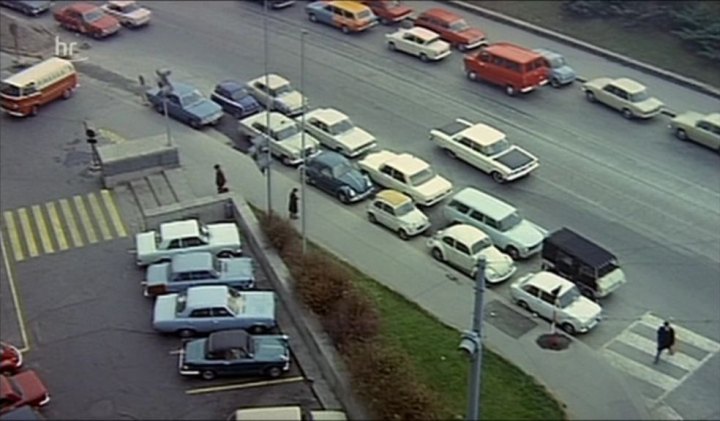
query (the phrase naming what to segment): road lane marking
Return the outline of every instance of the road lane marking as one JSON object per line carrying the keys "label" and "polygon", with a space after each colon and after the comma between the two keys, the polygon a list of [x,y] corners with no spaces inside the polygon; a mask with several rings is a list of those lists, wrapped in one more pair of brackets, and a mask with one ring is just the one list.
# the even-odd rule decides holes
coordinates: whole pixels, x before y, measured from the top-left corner
{"label": "road lane marking", "polygon": [[94,193],[90,193],[87,195],[90,205],[91,211],[94,215],[100,229],[102,237],[106,241],[112,239],[108,224],[97,199]]}
{"label": "road lane marking", "polygon": [[[656,351],[657,346],[657,342],[627,330],[615,338],[615,340],[645,353],[648,353],[649,349],[651,354]],[[699,364],[701,360],[689,356],[680,352],[676,352],[669,361],[675,366],[680,368],[689,373],[693,371]]]}
{"label": "road lane marking", "polygon": [[[677,325],[671,322],[672,327],[675,331],[676,335],[682,342],[686,342],[694,346],[710,353],[716,353],[720,351],[720,344],[706,337],[700,335],[692,331]],[[662,325],[666,320],[658,317],[657,317],[648,312],[643,315],[641,319],[644,323],[656,328]]]}
{"label": "road lane marking", "polygon": [[60,250],[66,250],[69,248],[65,234],[54,202],[48,202],[46,205],[47,210],[57,243]]}
{"label": "road lane marking", "polygon": [[75,247],[81,247],[84,245],[79,231],[70,205],[67,199],[60,199],[60,204],[62,213],[65,220],[68,226],[70,233],[71,238]]}
{"label": "road lane marking", "polygon": [[4,211],[3,214],[10,239],[11,246],[13,250],[13,254],[16,262],[22,261],[24,258],[19,237],[12,211]]}
{"label": "road lane marking", "polygon": [[186,391],[186,394],[190,395],[216,392],[240,389],[269,386],[289,383],[302,381],[305,379],[301,376],[297,376],[295,377],[285,378],[281,379],[239,384],[235,384],[202,388],[192,389]]}
{"label": "road lane marking", "polygon": [[54,253],[54,250],[45,219],[41,209],[39,205],[33,205],[31,208],[38,231],[43,249],[46,254],[50,254]]}
{"label": "road lane marking", "polygon": [[119,237],[126,237],[127,233],[112,196],[110,191],[104,189],[100,192],[107,209],[116,232]]}
{"label": "road lane marking", "polygon": [[89,243],[97,243],[98,241],[95,231],[87,212],[83,201],[81,196],[76,195],[73,198],[75,205],[75,207],[79,215],[84,228],[85,233]]}
{"label": "road lane marking", "polygon": [[35,257],[39,255],[33,232],[31,227],[30,222],[26,208],[19,208],[18,211],[21,226],[24,236],[28,250],[28,252],[31,257]]}
{"label": "road lane marking", "polygon": [[24,347],[17,349],[22,353],[29,351],[30,347],[28,340],[23,313],[16,287],[12,269],[8,258],[3,235],[0,229],[0,249],[6,269],[11,293],[16,312],[18,323],[20,330],[21,339]]}
{"label": "road lane marking", "polygon": [[[604,349],[603,352],[606,358],[614,365],[621,368],[626,372],[632,376],[647,382],[665,391],[674,389],[678,383],[679,380],[658,371],[645,364],[638,363],[634,360],[621,355],[609,349]],[[654,355],[648,354],[650,360]]]}

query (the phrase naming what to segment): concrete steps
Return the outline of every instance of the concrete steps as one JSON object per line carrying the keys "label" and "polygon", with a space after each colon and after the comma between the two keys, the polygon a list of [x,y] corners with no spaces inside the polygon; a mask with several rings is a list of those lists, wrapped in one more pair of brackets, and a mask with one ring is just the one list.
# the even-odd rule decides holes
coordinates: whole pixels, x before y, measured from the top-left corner
{"label": "concrete steps", "polygon": [[140,210],[142,215],[146,215],[148,211],[161,207],[193,199],[196,197],[193,192],[181,168],[167,170],[130,181],[120,185],[115,188],[119,195],[125,196],[124,200],[134,202]]}

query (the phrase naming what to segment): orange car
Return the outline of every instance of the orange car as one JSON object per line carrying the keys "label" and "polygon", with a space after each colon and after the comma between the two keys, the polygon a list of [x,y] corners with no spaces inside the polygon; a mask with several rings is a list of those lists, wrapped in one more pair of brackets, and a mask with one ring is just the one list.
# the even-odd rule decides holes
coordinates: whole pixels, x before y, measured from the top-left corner
{"label": "orange car", "polygon": [[478,47],[486,44],[486,38],[484,32],[477,28],[470,27],[462,17],[444,9],[438,8],[432,8],[421,13],[414,22],[414,25],[426,28],[440,34],[441,38],[460,50],[464,51]]}

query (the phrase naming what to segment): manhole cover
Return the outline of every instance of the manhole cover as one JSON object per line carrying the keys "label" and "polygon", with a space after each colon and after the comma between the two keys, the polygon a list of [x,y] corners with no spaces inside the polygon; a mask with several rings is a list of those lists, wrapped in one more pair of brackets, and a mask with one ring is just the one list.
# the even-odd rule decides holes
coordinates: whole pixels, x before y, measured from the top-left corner
{"label": "manhole cover", "polygon": [[571,339],[566,336],[559,333],[551,333],[547,334],[543,334],[539,336],[536,342],[541,348],[550,350],[559,351],[567,349],[571,343]]}

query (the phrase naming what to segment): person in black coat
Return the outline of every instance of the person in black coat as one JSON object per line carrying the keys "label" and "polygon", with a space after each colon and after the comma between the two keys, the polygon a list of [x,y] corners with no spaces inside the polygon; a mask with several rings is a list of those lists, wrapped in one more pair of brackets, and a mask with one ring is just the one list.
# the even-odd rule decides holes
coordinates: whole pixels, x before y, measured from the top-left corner
{"label": "person in black coat", "polygon": [[654,364],[658,363],[660,356],[663,350],[668,349],[672,356],[672,348],[675,343],[675,333],[669,322],[665,321],[663,325],[658,328],[657,333],[657,352],[654,360]]}
{"label": "person in black coat", "polygon": [[298,188],[293,188],[289,196],[289,200],[288,207],[289,215],[291,219],[298,219]]}
{"label": "person in black coat", "polygon": [[217,189],[217,193],[224,193],[229,191],[226,185],[227,181],[225,176],[219,164],[214,165],[215,173],[215,182]]}

